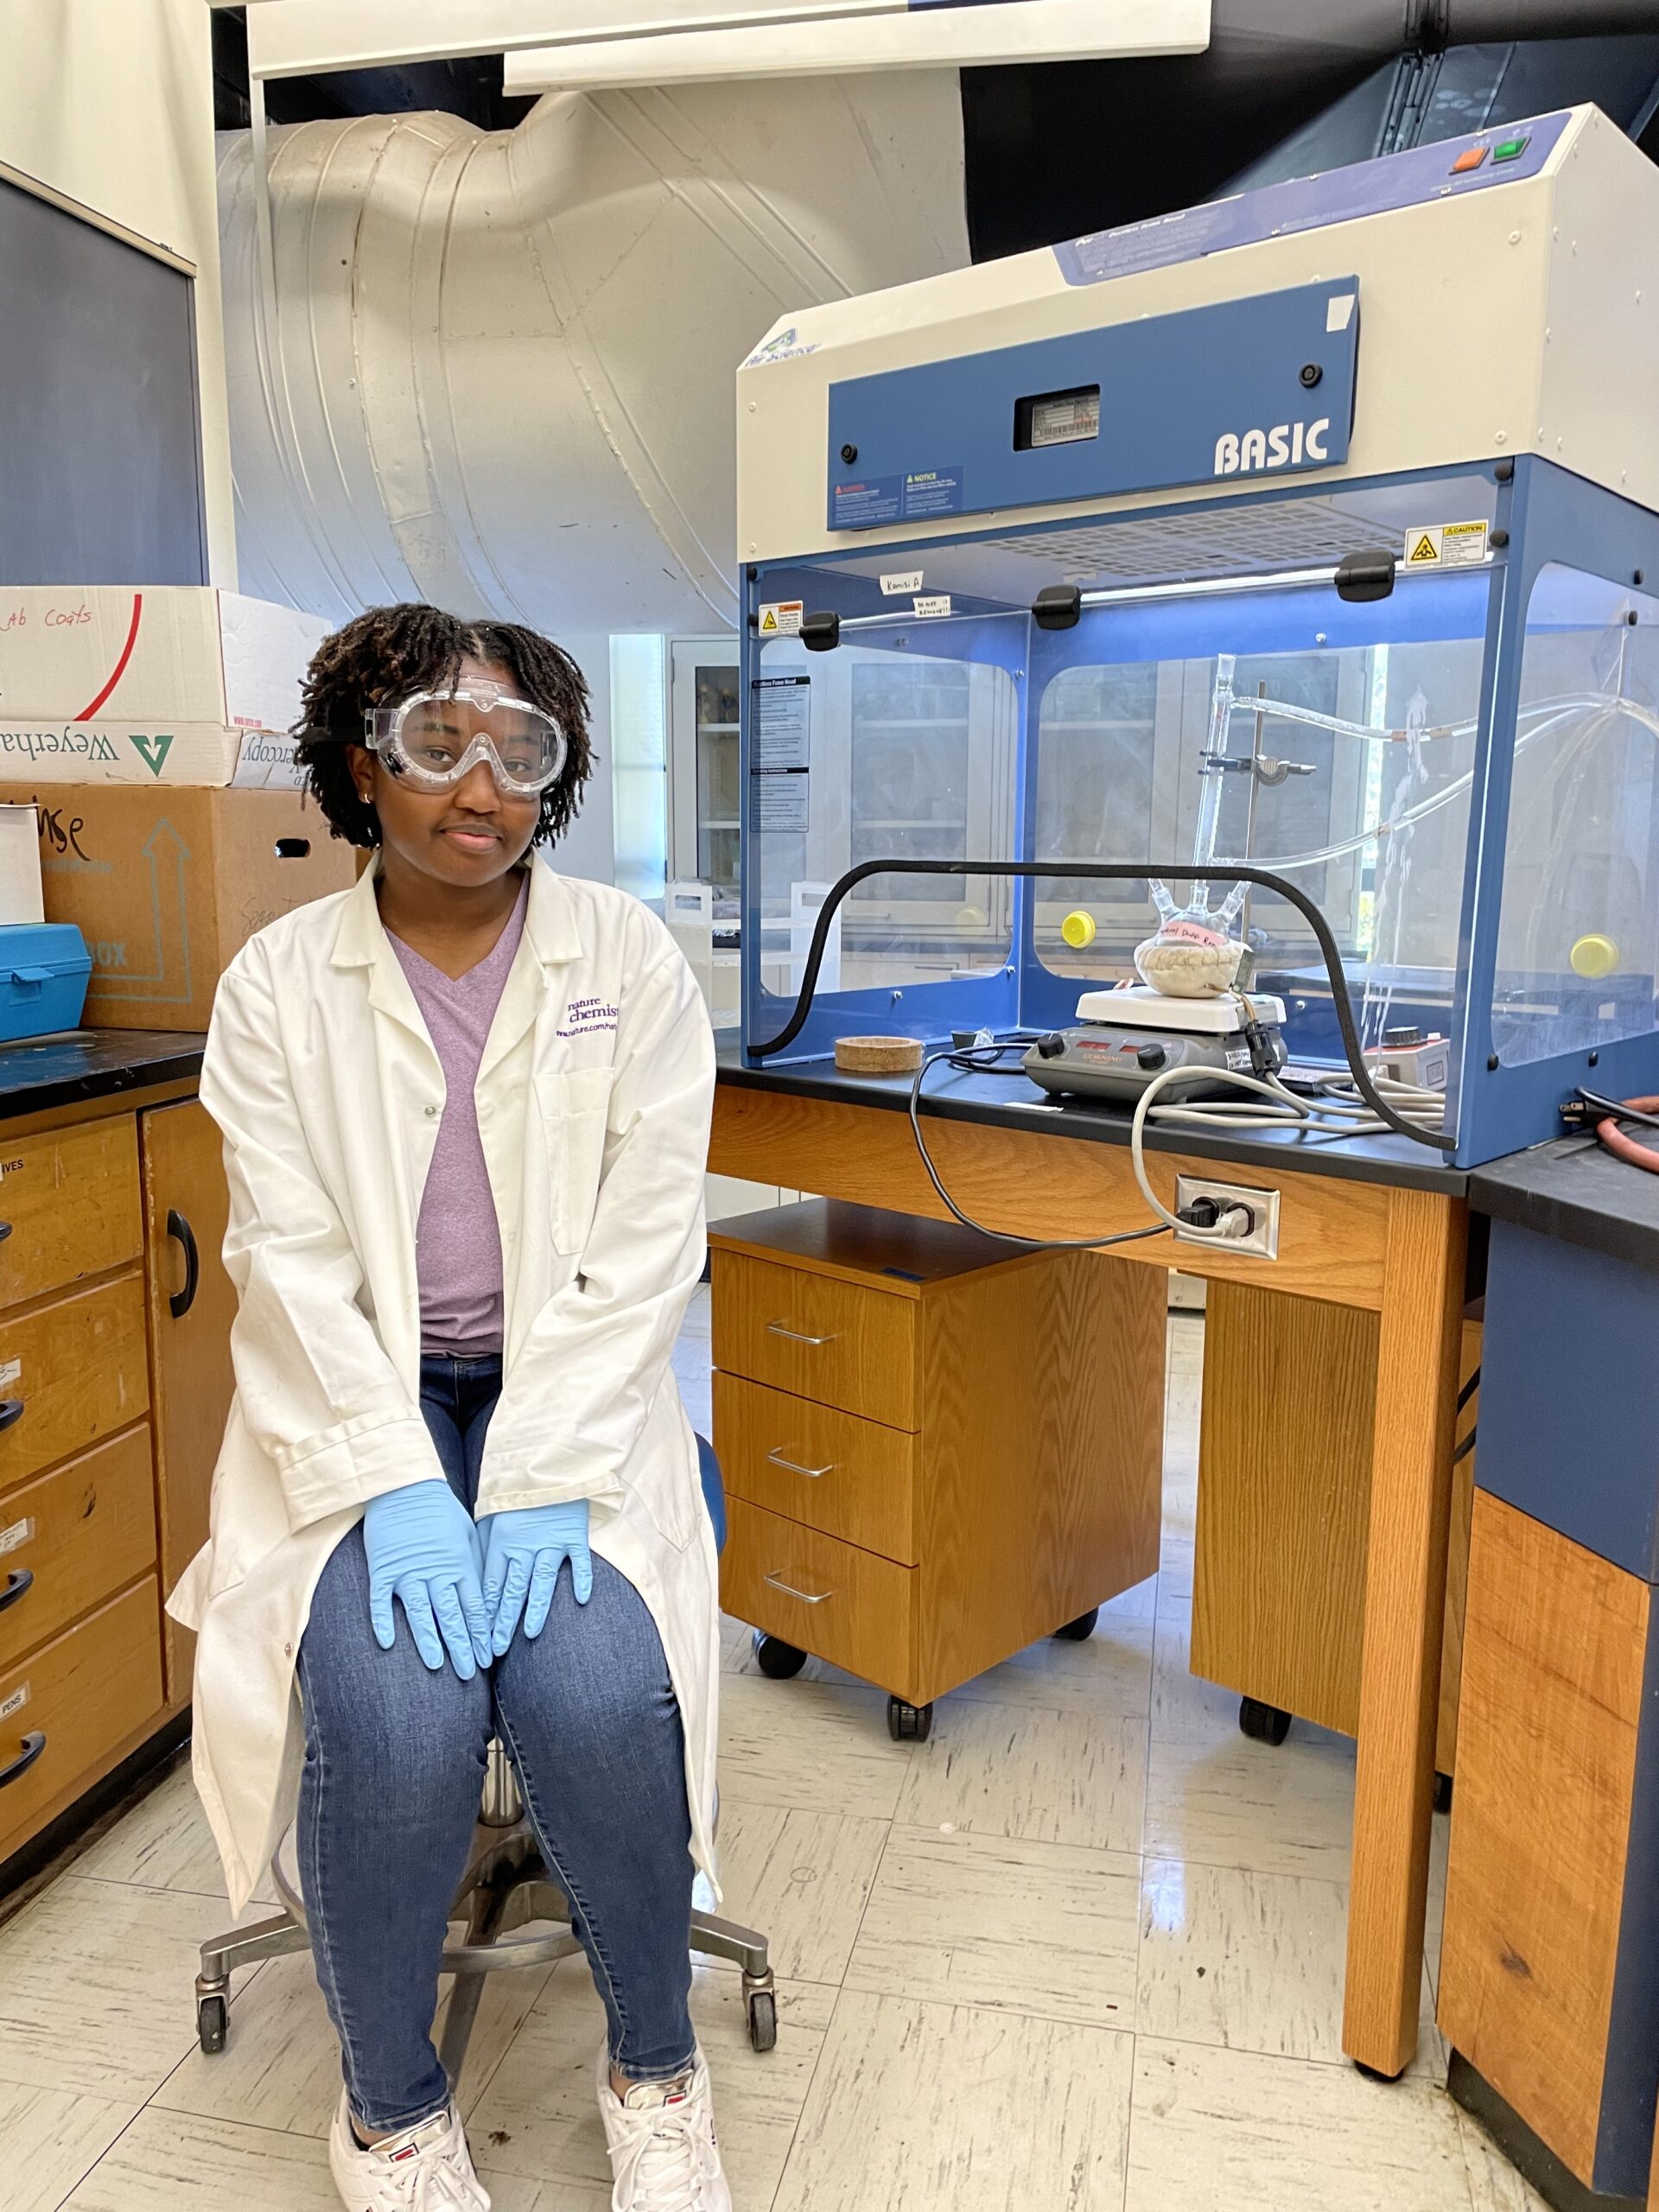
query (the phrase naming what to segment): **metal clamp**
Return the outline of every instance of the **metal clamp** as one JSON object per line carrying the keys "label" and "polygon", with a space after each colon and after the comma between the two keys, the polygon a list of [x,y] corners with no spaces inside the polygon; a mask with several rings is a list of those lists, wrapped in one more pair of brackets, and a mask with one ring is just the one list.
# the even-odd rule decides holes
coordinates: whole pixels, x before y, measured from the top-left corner
{"label": "metal clamp", "polygon": [[836,1340],[833,1335],[810,1335],[791,1330],[779,1321],[772,1320],[766,1325],[767,1332],[791,1341],[816,1347],[819,1347]]}
{"label": "metal clamp", "polygon": [[767,1461],[780,1468],[810,1478],[818,1478],[833,1471],[834,1462],[818,1467],[809,1467],[795,1462],[784,1456],[780,1449],[773,1448],[766,1453]]}
{"label": "metal clamp", "polygon": [[828,1592],[814,1594],[804,1592],[785,1583],[775,1573],[766,1573],[762,1579],[770,1586],[782,1593],[811,1605],[816,1605],[824,1602],[835,1592]]}

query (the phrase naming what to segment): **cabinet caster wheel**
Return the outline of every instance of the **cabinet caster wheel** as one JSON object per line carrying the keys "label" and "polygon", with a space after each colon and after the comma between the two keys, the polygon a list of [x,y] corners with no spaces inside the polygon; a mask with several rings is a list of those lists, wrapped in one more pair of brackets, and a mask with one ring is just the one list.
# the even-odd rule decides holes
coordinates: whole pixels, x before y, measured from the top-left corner
{"label": "cabinet caster wheel", "polygon": [[1434,1777],[1433,1796],[1433,1810],[1438,1814],[1450,1814],[1452,1808],[1453,1796],[1453,1778],[1449,1775],[1437,1771]]}
{"label": "cabinet caster wheel", "polygon": [[750,1992],[747,1998],[748,2033],[752,2047],[756,2053],[772,2051],[776,2045],[778,2031],[776,2001],[774,1990],[768,1987]]}
{"label": "cabinet caster wheel", "polygon": [[753,1634],[753,1648],[757,1662],[763,1674],[772,1679],[786,1680],[798,1675],[805,1663],[808,1653],[758,1630]]}
{"label": "cabinet caster wheel", "polygon": [[887,1717],[890,1735],[895,1742],[925,1742],[931,1734],[933,1709],[931,1702],[917,1707],[894,1696],[889,1697]]}
{"label": "cabinet caster wheel", "polygon": [[1053,1632],[1054,1640],[1064,1640],[1079,1642],[1087,1641],[1094,1633],[1097,1621],[1099,1609],[1096,1605]]}
{"label": "cabinet caster wheel", "polygon": [[197,2025],[200,2047],[204,2055],[216,2055],[223,2052],[226,2042],[228,2024],[227,2001],[223,1995],[213,1995],[200,1999],[198,2003]]}
{"label": "cabinet caster wheel", "polygon": [[1239,1725],[1242,1732],[1248,1738],[1276,1747],[1283,1745],[1288,1734],[1292,1719],[1291,1714],[1274,1706],[1246,1696],[1240,1701]]}

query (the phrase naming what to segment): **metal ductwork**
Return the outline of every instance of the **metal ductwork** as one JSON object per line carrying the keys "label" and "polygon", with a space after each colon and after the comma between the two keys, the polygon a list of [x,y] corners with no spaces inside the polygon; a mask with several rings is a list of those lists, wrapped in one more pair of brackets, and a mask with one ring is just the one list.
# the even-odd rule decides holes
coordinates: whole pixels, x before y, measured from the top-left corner
{"label": "metal ductwork", "polygon": [[[1417,105],[1437,59],[1451,51],[1515,56],[1507,83],[1521,99],[1516,115],[1596,99],[1624,129],[1637,122],[1656,71],[1642,54],[1659,32],[1659,0],[1214,0],[1211,45],[1202,55],[963,71],[969,235],[978,260],[1158,214],[1274,177],[1363,159],[1416,139],[1390,125],[1369,140],[1351,116],[1338,129],[1321,128],[1325,114],[1374,77],[1401,75],[1400,100],[1382,93],[1378,114]],[[1268,151],[1306,137],[1312,158],[1291,168]],[[1478,100],[1448,130],[1480,127]],[[1636,88],[1625,101],[1618,89],[1627,77]]]}
{"label": "metal ductwork", "polygon": [[261,283],[254,166],[248,133],[221,137],[219,173],[224,301],[242,588],[340,620],[366,604],[413,597],[571,632],[703,628],[734,620],[734,371],[781,313],[829,299],[890,286],[966,263],[961,118],[954,71],[548,97],[515,130],[488,134],[446,112],[308,122],[269,135],[272,298]]}

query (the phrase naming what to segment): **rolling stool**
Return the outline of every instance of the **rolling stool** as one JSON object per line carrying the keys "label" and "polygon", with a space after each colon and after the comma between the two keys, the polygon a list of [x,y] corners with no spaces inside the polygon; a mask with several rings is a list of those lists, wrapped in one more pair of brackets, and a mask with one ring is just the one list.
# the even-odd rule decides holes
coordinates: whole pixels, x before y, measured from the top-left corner
{"label": "rolling stool", "polygon": [[[465,1923],[464,1939],[444,1946],[438,1972],[454,1977],[439,2055],[451,2084],[458,2082],[487,1974],[501,1970],[549,1966],[582,1949],[571,1927],[569,1902],[544,1866],[505,1748],[495,1740],[489,1747],[485,1787],[473,1846],[449,1918]],[[204,1942],[196,1986],[198,2040],[204,2054],[219,2054],[227,2041],[230,1976],[239,1967],[310,1949],[291,1827],[272,1863],[271,1872],[283,1910],[273,1917]],[[773,2050],[778,2037],[775,1987],[766,1936],[696,1909],[691,1923],[693,1952],[734,1961],[741,1967],[750,2042],[757,2053]],[[718,1545],[724,1545],[724,1492],[712,1447],[699,1436],[700,1472]],[[511,1931],[543,1922],[563,1923],[538,1935],[514,1936]]]}

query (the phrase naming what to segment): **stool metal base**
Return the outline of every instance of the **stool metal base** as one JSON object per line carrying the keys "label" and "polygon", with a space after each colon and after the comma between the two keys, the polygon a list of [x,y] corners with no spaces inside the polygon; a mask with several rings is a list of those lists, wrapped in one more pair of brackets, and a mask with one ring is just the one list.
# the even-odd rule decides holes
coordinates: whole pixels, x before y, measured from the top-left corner
{"label": "stool metal base", "polygon": [[[516,1778],[499,1744],[493,1744],[473,1850],[449,1917],[464,1927],[463,1939],[445,1943],[438,1972],[454,1977],[439,2055],[452,2084],[459,2080],[487,1974],[507,1969],[549,1966],[582,1951],[566,1895],[548,1873],[518,1792]],[[200,2046],[207,2054],[222,2050],[227,2035],[230,1977],[237,1968],[309,1949],[309,1938],[296,1869],[286,1863],[294,1840],[291,1829],[272,1865],[272,1878],[284,1910],[246,1928],[231,1930],[203,1944],[195,1987]],[[692,1912],[691,1948],[696,1954],[725,1959],[741,1967],[751,2044],[759,2052],[775,2047],[777,2027],[775,1986],[766,1936],[701,1910]],[[512,1933],[528,1925],[539,1929],[530,1936]]]}

